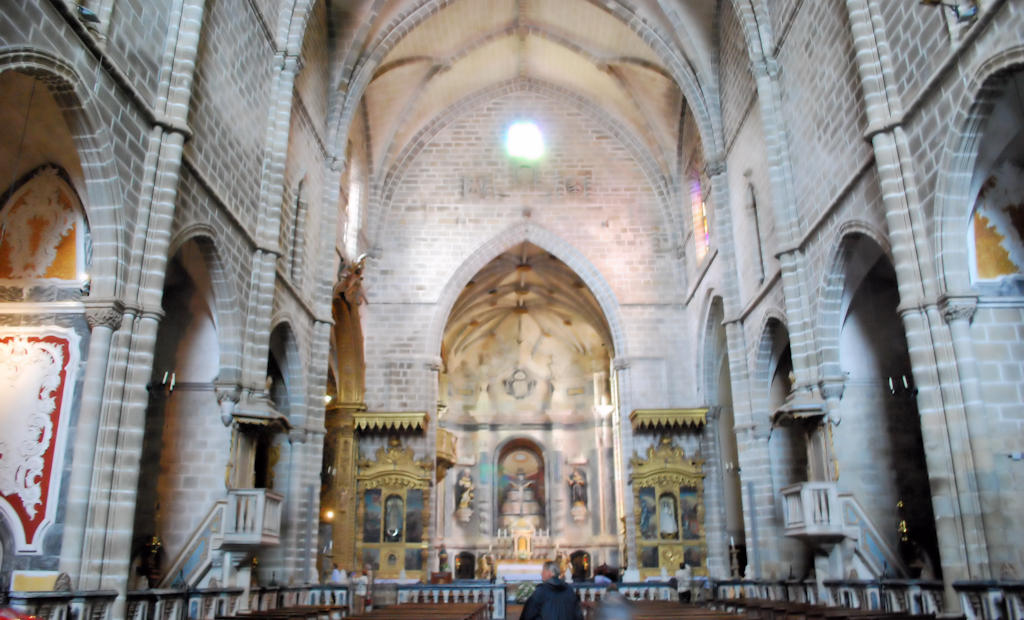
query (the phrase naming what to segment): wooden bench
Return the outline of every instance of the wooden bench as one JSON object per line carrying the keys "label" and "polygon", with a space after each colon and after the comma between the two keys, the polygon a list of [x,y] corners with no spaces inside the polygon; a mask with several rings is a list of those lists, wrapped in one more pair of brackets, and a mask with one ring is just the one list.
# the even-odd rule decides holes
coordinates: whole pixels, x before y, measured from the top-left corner
{"label": "wooden bench", "polygon": [[349,617],[349,620],[364,620],[386,618],[402,620],[488,620],[491,616],[488,605],[484,603],[404,603],[402,604],[374,609],[373,611]]}
{"label": "wooden bench", "polygon": [[269,610],[252,610],[239,613],[233,616],[216,616],[216,620],[237,620],[241,619],[258,620],[339,620],[345,617],[349,608],[345,605],[313,605],[309,606],[298,606],[281,608]]}

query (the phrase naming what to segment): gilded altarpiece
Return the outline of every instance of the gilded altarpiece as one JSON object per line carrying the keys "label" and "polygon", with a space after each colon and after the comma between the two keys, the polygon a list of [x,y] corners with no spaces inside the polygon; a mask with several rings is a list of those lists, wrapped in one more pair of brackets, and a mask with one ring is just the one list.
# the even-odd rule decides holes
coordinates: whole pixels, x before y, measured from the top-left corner
{"label": "gilded altarpiece", "polygon": [[356,553],[362,564],[369,564],[375,567],[379,578],[424,578],[427,573],[427,535],[429,495],[433,467],[430,461],[415,461],[413,450],[401,446],[396,438],[391,438],[389,446],[378,448],[374,460],[364,459],[358,460],[357,487],[358,502]]}
{"label": "gilded altarpiece", "polygon": [[682,448],[674,445],[668,437],[663,437],[657,446],[649,447],[645,459],[635,455],[631,460],[631,487],[634,493],[634,515],[636,526],[639,569],[642,578],[661,575],[663,570],[670,576],[684,559],[691,567],[694,575],[706,575],[706,544],[704,526],[703,476],[703,460],[689,459]]}

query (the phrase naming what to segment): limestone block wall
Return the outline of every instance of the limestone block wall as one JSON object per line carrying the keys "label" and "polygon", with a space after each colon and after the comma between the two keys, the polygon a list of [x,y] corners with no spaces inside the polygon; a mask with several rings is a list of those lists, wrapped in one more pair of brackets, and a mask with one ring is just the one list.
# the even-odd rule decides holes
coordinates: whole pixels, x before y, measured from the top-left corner
{"label": "limestone block wall", "polygon": [[259,15],[255,14],[248,3],[241,7],[224,2],[214,2],[207,6],[203,21],[192,96],[190,100],[189,119],[195,136],[185,146],[185,157],[197,169],[202,171],[205,181],[234,216],[248,228],[258,225],[259,195],[274,66],[274,50],[272,42],[265,36]]}
{"label": "limestone block wall", "polygon": [[781,73],[783,111],[792,148],[790,152],[793,175],[795,210],[802,222],[813,222],[824,206],[833,200],[869,154],[870,148],[863,138],[867,118],[862,109],[858,74],[853,59],[853,39],[842,2],[825,3],[801,4],[778,54],[779,63],[786,69]]}
{"label": "limestone block wall", "polygon": [[[461,116],[426,143],[413,163],[404,171],[383,223],[378,241],[380,256],[370,262],[366,275],[368,303],[364,317],[367,358],[367,397],[370,407],[400,406],[418,400],[416,381],[395,383],[404,356],[435,355],[436,342],[430,342],[424,328],[449,309],[433,306],[443,289],[466,284],[451,281],[453,272],[485,242],[514,227],[527,224],[547,232],[556,240],[548,250],[564,259],[567,251],[581,253],[607,283],[623,324],[630,350],[615,353],[659,360],[641,380],[655,382],[654,391],[642,382],[635,393],[661,402],[667,392],[680,399],[693,389],[680,368],[690,365],[670,363],[682,348],[679,334],[686,328],[677,308],[670,305],[676,268],[663,209],[626,147],[572,107],[540,94],[524,92],[506,95],[477,108],[464,110]],[[535,119],[548,144],[548,157],[533,170],[511,165],[503,152],[502,134],[512,120]],[[586,179],[583,195],[566,193],[559,180],[571,175]]]}
{"label": "limestone block wall", "polygon": [[1007,534],[989,538],[994,574],[1004,575],[1006,566],[1017,567],[1024,565],[1024,549],[1014,544],[1024,533],[1024,528],[1018,516],[1024,508],[1019,490],[1024,476],[1024,464],[1019,455],[1024,449],[1020,438],[1024,435],[1024,416],[1021,411],[1024,357],[1024,310],[1018,307],[982,307],[976,312],[971,328],[984,402],[984,427],[988,430],[987,437],[972,438],[972,446],[976,452],[990,455],[990,465],[979,473],[979,485],[993,492],[993,498],[986,506],[986,528]]}

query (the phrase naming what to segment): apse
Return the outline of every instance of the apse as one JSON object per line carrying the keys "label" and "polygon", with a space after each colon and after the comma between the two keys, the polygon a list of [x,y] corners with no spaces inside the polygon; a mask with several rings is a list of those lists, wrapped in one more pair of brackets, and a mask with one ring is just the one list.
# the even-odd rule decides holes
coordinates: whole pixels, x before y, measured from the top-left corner
{"label": "apse", "polygon": [[452,309],[443,342],[444,373],[448,381],[444,395],[449,403],[446,417],[454,422],[545,422],[570,423],[592,418],[596,407],[610,403],[607,367],[611,356],[611,334],[595,297],[578,276],[557,257],[526,241],[499,255],[472,278]]}

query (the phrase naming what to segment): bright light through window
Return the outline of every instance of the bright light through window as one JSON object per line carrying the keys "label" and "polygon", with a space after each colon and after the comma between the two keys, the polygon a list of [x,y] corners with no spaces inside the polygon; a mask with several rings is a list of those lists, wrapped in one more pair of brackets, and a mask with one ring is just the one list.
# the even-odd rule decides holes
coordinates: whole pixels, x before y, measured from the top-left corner
{"label": "bright light through window", "polygon": [[509,156],[516,159],[533,161],[542,157],[544,153],[544,143],[542,135],[538,127],[532,122],[517,122],[509,127],[506,138],[506,148]]}

